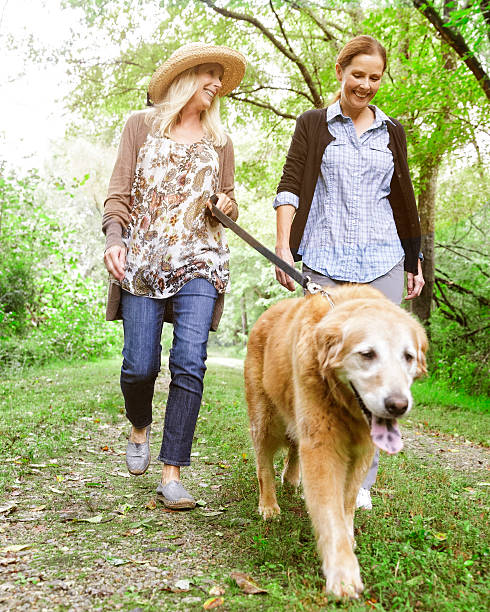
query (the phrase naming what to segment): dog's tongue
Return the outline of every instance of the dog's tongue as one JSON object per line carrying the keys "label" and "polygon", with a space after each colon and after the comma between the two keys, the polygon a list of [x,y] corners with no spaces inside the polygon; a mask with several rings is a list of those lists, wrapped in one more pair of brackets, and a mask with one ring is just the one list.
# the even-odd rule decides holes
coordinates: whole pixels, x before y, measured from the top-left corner
{"label": "dog's tongue", "polygon": [[372,415],[371,430],[371,436],[373,441],[376,446],[390,454],[397,454],[403,447],[403,443],[396,419],[383,419]]}

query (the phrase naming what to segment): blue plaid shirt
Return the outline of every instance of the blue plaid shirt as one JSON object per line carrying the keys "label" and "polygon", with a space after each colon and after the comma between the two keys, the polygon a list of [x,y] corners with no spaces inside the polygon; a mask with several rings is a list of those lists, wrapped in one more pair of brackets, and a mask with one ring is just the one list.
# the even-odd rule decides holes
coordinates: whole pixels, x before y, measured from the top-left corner
{"label": "blue plaid shirt", "polygon": [[[328,130],[336,139],[326,147],[308,218],[298,252],[308,267],[333,279],[354,282],[367,283],[387,273],[405,256],[397,232],[391,207],[388,198],[394,167],[392,152],[388,149],[389,136],[386,124],[391,119],[374,105],[375,120],[368,130],[358,138],[352,119],[342,114],[339,100],[327,109]],[[299,197],[289,192],[280,192],[275,199],[274,208],[289,203],[298,209]]]}

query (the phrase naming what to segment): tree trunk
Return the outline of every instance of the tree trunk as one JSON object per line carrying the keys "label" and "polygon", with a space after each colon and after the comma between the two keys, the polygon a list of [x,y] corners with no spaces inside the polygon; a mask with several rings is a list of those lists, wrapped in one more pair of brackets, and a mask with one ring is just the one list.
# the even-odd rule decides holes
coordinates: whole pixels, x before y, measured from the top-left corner
{"label": "tree trunk", "polygon": [[433,296],[435,265],[434,242],[435,212],[435,201],[439,168],[439,160],[423,165],[421,171],[421,189],[418,203],[418,207],[421,225],[422,240],[421,249],[424,255],[424,260],[422,267],[425,285],[421,295],[412,302],[412,311],[422,322],[428,322],[430,318],[431,306]]}

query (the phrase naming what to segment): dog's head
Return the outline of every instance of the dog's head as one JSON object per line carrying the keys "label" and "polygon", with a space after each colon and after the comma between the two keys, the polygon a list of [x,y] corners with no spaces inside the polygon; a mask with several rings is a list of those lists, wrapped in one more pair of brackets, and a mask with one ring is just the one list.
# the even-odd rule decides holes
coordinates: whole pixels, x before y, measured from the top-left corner
{"label": "dog's head", "polygon": [[370,423],[373,442],[379,447],[391,453],[397,452],[403,447],[396,420],[408,414],[412,406],[411,385],[414,379],[426,373],[426,361],[427,339],[424,329],[412,316],[386,299],[369,295],[366,299],[358,298],[341,302],[318,323],[315,330],[320,371],[325,378],[334,373],[336,377],[354,392],[366,417]]}

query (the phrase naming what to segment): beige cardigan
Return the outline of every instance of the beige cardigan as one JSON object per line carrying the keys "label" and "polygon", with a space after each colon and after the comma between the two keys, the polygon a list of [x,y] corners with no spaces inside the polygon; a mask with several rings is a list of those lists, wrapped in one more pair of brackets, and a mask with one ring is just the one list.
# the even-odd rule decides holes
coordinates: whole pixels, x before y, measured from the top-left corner
{"label": "beige cardigan", "polygon": [[[127,227],[130,219],[131,207],[130,196],[139,150],[144,143],[149,132],[149,128],[145,121],[148,110],[134,112],[129,118],[124,127],[113,172],[110,180],[107,197],[104,203],[104,212],[102,222],[102,229],[106,237],[106,250],[110,247],[116,245],[124,246],[122,239],[122,230]],[[235,221],[238,216],[238,209],[234,194],[234,154],[232,140],[228,137],[225,146],[216,148],[219,160],[218,192],[226,194],[232,201],[234,208],[230,216]],[[120,303],[121,287],[112,280],[109,285],[106,313],[106,320],[115,320],[121,318],[119,307]],[[224,294],[219,294],[215,306],[211,329],[216,330],[223,311],[224,299]],[[165,321],[172,322],[173,318],[171,299],[166,301]]]}

